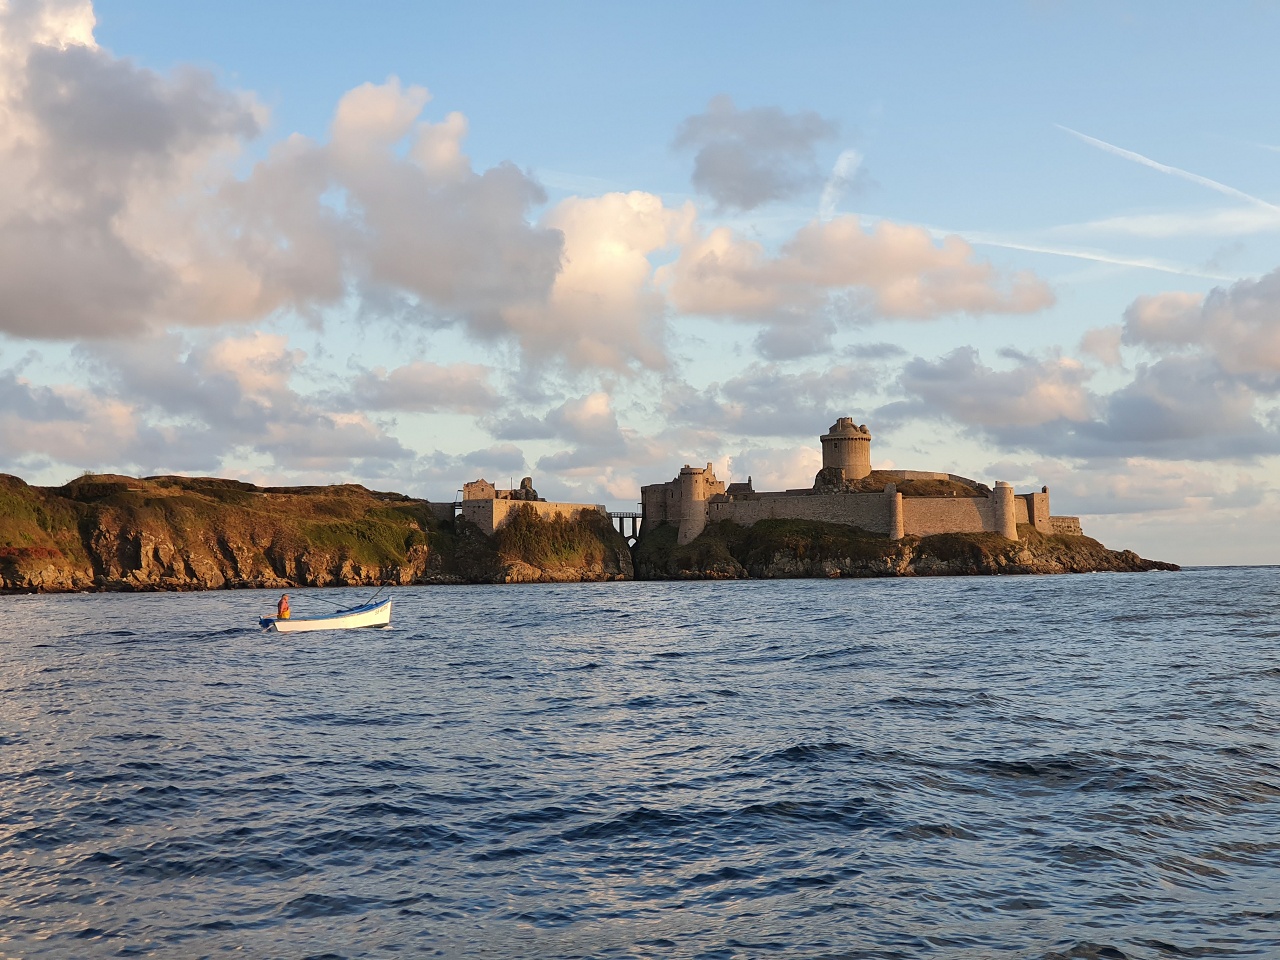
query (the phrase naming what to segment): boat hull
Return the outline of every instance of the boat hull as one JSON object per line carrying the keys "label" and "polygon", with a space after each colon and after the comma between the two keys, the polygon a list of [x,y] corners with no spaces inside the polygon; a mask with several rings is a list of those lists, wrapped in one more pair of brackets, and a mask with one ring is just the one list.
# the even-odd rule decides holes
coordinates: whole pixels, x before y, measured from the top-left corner
{"label": "boat hull", "polygon": [[265,631],[287,633],[342,629],[389,626],[391,614],[392,600],[388,599],[341,611],[320,617],[292,619],[264,618],[260,619],[260,624]]}

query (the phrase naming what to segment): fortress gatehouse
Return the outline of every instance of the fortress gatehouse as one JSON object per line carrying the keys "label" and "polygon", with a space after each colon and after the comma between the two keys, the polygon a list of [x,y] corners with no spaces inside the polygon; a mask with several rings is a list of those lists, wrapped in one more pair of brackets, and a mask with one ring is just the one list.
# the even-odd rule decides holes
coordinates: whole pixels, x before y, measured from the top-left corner
{"label": "fortress gatehouse", "polygon": [[662,522],[678,524],[678,543],[685,544],[697,537],[708,523],[727,520],[747,527],[762,519],[801,519],[853,525],[895,539],[946,533],[992,532],[1017,541],[1019,523],[1046,533],[1081,534],[1078,517],[1050,516],[1049,489],[1017,495],[1010,484],[999,480],[992,487],[954,474],[903,470],[872,470],[870,454],[871,435],[866,425],[856,425],[851,418],[842,417],[821,437],[822,465],[811,487],[771,492],[755,491],[750,481],[727,484],[717,479],[710,463],[703,467],[684,466],[672,481],[641,487],[642,531]]}

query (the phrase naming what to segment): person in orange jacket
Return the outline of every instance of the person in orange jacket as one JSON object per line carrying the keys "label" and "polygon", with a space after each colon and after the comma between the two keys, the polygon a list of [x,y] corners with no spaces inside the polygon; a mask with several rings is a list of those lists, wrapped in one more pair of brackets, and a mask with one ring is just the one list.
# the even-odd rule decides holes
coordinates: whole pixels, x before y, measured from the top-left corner
{"label": "person in orange jacket", "polygon": [[288,594],[283,594],[278,602],[277,609],[277,619],[286,620],[290,618],[291,614]]}

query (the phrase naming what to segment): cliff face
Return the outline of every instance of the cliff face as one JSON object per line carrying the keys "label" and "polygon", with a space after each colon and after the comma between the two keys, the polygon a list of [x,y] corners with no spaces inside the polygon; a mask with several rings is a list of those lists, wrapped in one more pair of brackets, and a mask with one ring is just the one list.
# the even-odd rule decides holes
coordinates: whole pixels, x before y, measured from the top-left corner
{"label": "cliff face", "polygon": [[1032,574],[1177,570],[1177,565],[1144,559],[1130,551],[1111,551],[1089,536],[1045,535],[1028,526],[1019,526],[1019,541],[1011,541],[992,533],[948,534],[895,541],[849,526],[811,521],[765,520],[745,528],[727,522],[709,526],[698,538],[683,547],[676,544],[676,526],[667,524],[645,531],[633,554],[637,579],[705,579],[912,576],[994,574]]}
{"label": "cliff face", "polygon": [[[0,591],[151,590],[469,582],[504,582],[630,578],[632,566],[625,542],[605,518],[584,522],[548,520],[543,527],[523,525],[523,539],[510,543],[455,524],[451,507],[352,485],[293,488],[266,488],[215,478],[86,476],[59,488],[33,488],[14,476],[0,475]],[[542,543],[539,538],[560,538],[560,545]]]}

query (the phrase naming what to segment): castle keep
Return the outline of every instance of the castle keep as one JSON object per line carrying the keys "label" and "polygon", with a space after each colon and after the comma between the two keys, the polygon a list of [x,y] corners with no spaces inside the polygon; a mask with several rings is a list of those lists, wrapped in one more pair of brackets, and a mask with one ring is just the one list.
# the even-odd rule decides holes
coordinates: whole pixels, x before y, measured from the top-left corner
{"label": "castle keep", "polygon": [[697,537],[707,524],[727,520],[746,527],[762,519],[803,519],[852,525],[896,539],[945,533],[992,532],[1016,541],[1018,524],[1029,525],[1044,533],[1081,534],[1078,517],[1051,517],[1048,487],[1032,493],[1016,494],[1010,484],[999,480],[992,488],[972,480],[947,473],[899,470],[872,470],[870,456],[871,436],[866,426],[842,416],[821,439],[823,464],[811,487],[772,492],[754,491],[751,482],[726,484],[716,478],[710,462],[704,468],[685,465],[673,481],[641,487],[642,531],[664,522],[678,525],[678,543],[685,544]]}

